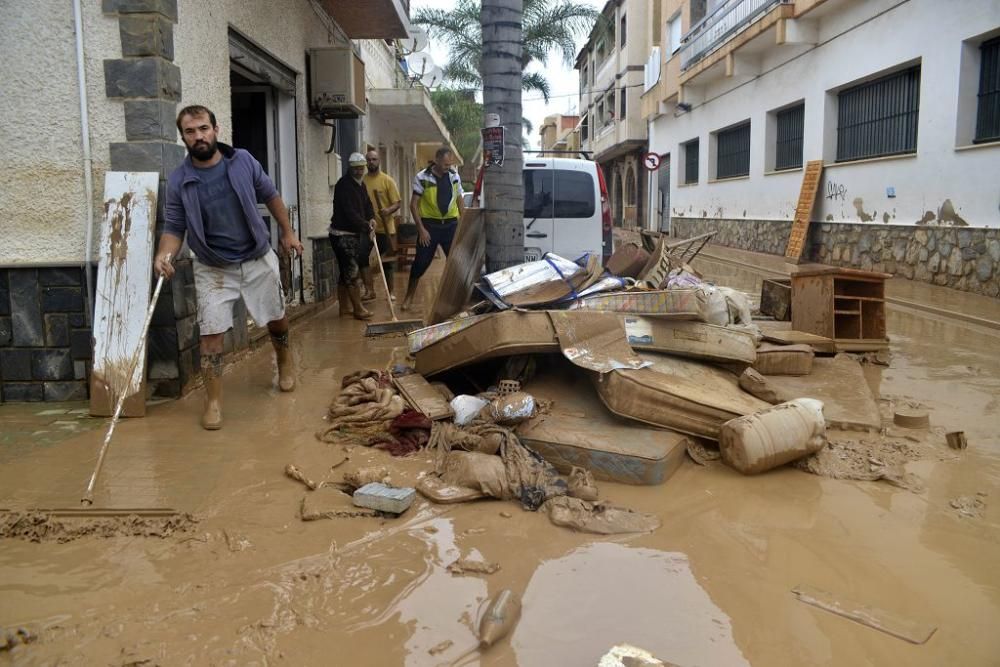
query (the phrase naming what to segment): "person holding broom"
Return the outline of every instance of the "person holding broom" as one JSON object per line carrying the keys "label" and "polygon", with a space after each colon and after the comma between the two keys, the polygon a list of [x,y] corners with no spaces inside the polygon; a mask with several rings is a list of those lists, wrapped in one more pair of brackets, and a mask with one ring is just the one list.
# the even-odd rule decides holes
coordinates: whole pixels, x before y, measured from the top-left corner
{"label": "person holding broom", "polygon": [[257,325],[267,325],[276,356],[280,391],[293,391],[295,380],[277,255],[270,245],[270,230],[257,209],[257,202],[264,203],[280,228],[280,249],[286,253],[302,255],[303,247],[290,225],[287,207],[259,162],[248,152],[217,141],[218,127],[214,113],[202,105],[184,107],[175,119],[189,156],[168,176],[164,227],[154,262],[155,271],[169,280],[175,272],[170,259],[176,256],[185,238],[195,257],[193,265],[200,334],[200,363],[207,397],[201,423],[208,431],[222,427],[223,336],[233,325],[233,306],[241,297]]}
{"label": "person holding broom", "polygon": [[[329,236],[339,269],[338,297],[341,315],[352,314],[358,320],[369,320],[373,314],[363,306],[361,290],[362,282],[359,264],[359,250],[364,239],[369,237],[375,226],[375,213],[363,181],[367,166],[365,156],[357,152],[350,154],[348,172],[338,180],[334,189],[333,212],[329,229]],[[353,309],[347,307],[348,299]]]}

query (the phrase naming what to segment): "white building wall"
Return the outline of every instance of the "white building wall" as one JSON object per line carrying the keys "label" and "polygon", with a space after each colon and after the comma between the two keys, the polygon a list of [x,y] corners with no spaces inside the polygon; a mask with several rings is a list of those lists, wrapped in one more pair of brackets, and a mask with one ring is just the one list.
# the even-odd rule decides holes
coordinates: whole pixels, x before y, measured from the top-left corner
{"label": "white building wall", "polygon": [[[83,263],[86,233],[86,205],[93,205],[96,229],[102,214],[103,176],[110,162],[109,143],[125,141],[122,103],[106,98],[102,60],[122,57],[117,16],[103,16],[100,2],[82,2],[85,62],[93,167],[93,195],[89,199],[84,192],[80,115],[72,2],[4,2],[0,33],[0,143],[5,148],[0,167],[0,265]],[[96,249],[98,236],[93,236]]]}
{"label": "white building wall", "polygon": [[[946,199],[969,226],[1000,227],[1000,144],[971,148],[957,144],[960,98],[975,97],[977,81],[959,91],[963,42],[1000,26],[1000,3],[971,0],[956,0],[945,7],[930,0],[871,0],[860,4],[830,0],[819,23],[819,41],[815,47],[770,45],[760,56],[759,75],[721,79],[706,87],[690,112],[664,115],[654,121],[649,150],[671,154],[671,209],[674,217],[774,220],[792,219],[801,184],[802,171],[765,173],[765,129],[767,112],[799,100],[805,100],[804,162],[821,158],[827,164],[813,216],[818,220],[855,223],[869,220],[899,224],[916,224],[930,211],[937,216]],[[917,152],[913,155],[836,164],[836,89],[909,62],[921,62],[921,81]],[[749,177],[710,183],[710,133],[749,118],[751,122],[751,161]],[[680,144],[696,137],[700,139],[699,184],[683,185]],[[895,188],[895,198],[887,197],[887,188]]]}

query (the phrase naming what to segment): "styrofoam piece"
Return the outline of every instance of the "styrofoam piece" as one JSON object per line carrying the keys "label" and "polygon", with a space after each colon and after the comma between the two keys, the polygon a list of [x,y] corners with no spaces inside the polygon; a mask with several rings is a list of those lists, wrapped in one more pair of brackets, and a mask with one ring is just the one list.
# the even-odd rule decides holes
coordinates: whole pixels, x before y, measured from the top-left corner
{"label": "styrofoam piece", "polygon": [[455,414],[454,423],[459,426],[463,426],[472,421],[489,402],[481,398],[463,394],[455,397],[450,404]]}
{"label": "styrofoam piece", "polygon": [[414,488],[410,487],[399,488],[391,487],[374,481],[359,488],[353,493],[353,502],[355,506],[367,508],[394,514],[400,514],[406,511],[412,504],[415,498],[416,492]]}

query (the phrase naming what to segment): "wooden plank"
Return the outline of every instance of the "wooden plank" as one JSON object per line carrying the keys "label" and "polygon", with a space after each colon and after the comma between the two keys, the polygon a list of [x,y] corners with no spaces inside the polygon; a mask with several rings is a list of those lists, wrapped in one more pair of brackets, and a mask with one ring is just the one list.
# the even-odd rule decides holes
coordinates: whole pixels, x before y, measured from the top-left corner
{"label": "wooden plank", "polygon": [[[143,416],[145,412],[145,365],[146,341],[141,334],[146,312],[149,306],[158,180],[157,172],[107,172],[105,177],[104,216],[101,228],[93,333],[94,346],[93,365],[90,382],[90,414],[96,416],[110,416],[120,395],[127,395],[122,412],[123,416]],[[139,360],[133,372],[128,374],[138,349]]]}
{"label": "wooden plank", "polygon": [[795,330],[788,327],[788,322],[773,322],[759,321],[755,322],[760,328],[765,341],[783,345],[800,344],[808,344],[818,353],[832,353],[836,352],[835,342],[829,338]]}
{"label": "wooden plank", "polygon": [[808,585],[799,585],[792,591],[802,602],[854,621],[916,645],[925,644],[936,631],[936,626],[926,623],[912,620],[896,613],[860,603],[846,598],[837,598],[825,591]]}
{"label": "wooden plank", "polygon": [[808,162],[803,175],[803,180],[792,226],[786,248],[785,257],[799,262],[806,242],[812,209],[813,209],[823,167],[822,159]]}
{"label": "wooden plank", "polygon": [[435,300],[427,319],[428,326],[439,323],[462,311],[471,296],[474,283],[479,279],[485,258],[486,243],[485,220],[482,209],[474,208],[467,208],[461,218],[448,256]]}
{"label": "wooden plank", "polygon": [[828,276],[807,276],[803,277],[793,274],[791,291],[792,307],[791,313],[792,329],[830,338],[834,338],[833,291],[833,279]]}
{"label": "wooden plank", "polygon": [[403,397],[414,410],[422,413],[433,421],[453,417],[454,412],[449,403],[440,392],[434,387],[418,372],[394,378],[393,382]]}

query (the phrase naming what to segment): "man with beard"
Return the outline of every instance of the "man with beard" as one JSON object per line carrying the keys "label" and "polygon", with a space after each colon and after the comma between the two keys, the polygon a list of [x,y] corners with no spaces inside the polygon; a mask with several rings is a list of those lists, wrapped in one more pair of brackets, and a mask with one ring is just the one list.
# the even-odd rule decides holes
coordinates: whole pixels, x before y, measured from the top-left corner
{"label": "man with beard", "polygon": [[[364,177],[364,183],[376,215],[376,243],[380,257],[393,256],[396,250],[396,218],[401,206],[401,200],[396,182],[380,168],[380,156],[376,150],[371,150],[366,153],[367,172]],[[382,261],[389,290],[389,298],[395,300],[392,291],[394,287],[394,260]]]}
{"label": "man with beard", "polygon": [[287,208],[261,164],[246,151],[217,142],[218,127],[214,113],[202,105],[182,108],[176,122],[189,155],[168,177],[164,228],[155,259],[155,271],[169,279],[175,274],[169,258],[176,256],[185,238],[195,257],[193,264],[198,311],[202,376],[206,387],[206,403],[201,422],[204,429],[215,430],[222,427],[223,336],[233,325],[233,306],[241,296],[256,324],[267,326],[276,355],[280,391],[293,391],[295,383],[277,255],[270,246],[270,230],[257,210],[257,202],[264,203],[281,230],[280,247],[284,253],[302,254],[303,247],[290,226]]}
{"label": "man with beard", "polygon": [[[359,263],[363,241],[369,237],[375,225],[375,213],[363,182],[367,162],[362,154],[355,152],[349,156],[348,172],[338,180],[334,188],[333,213],[329,230],[329,236],[339,269],[338,297],[341,315],[352,314],[357,320],[369,320],[373,314],[362,305],[361,289],[362,281]],[[353,309],[348,311],[348,298]]]}

